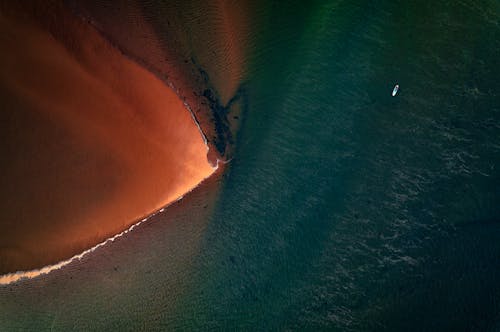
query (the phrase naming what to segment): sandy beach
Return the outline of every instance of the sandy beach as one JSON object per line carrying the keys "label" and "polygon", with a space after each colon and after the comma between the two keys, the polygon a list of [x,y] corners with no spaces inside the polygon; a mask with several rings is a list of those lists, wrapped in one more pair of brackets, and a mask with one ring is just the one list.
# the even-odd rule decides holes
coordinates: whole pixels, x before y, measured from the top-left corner
{"label": "sandy beach", "polygon": [[207,161],[207,147],[199,130],[180,98],[163,82],[114,48],[90,25],[76,18],[55,2],[40,4],[35,3],[20,9],[3,8],[0,12],[0,45],[10,51],[0,53],[0,92],[3,105],[0,150],[5,159],[0,179],[0,198],[3,202],[0,214],[0,274],[44,266],[72,256],[125,229],[138,220],[181,196],[214,171]]}

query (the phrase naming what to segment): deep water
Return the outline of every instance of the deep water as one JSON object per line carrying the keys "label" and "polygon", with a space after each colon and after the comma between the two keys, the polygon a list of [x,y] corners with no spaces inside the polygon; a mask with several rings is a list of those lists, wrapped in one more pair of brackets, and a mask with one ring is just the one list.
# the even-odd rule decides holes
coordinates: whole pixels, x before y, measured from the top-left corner
{"label": "deep water", "polygon": [[[194,329],[216,328],[259,330],[389,330],[393,331],[498,330],[500,315],[500,83],[500,6],[498,2],[397,2],[327,1],[309,5],[271,6],[262,10],[260,38],[254,51],[247,84],[248,106],[235,157],[225,178],[221,197],[204,239],[190,293],[183,300],[181,324]],[[395,83],[402,87],[396,98],[390,96]]]}
{"label": "deep water", "polygon": [[[498,331],[500,327],[500,67],[500,2],[466,0],[462,1],[321,1],[311,2],[289,1],[286,5],[268,1],[255,2],[248,15],[252,16],[245,75],[239,88],[245,102],[233,158],[218,181],[220,187],[216,197],[209,196],[214,183],[204,185],[167,214],[67,270],[35,281],[0,288],[0,329],[70,330],[261,330],[408,331]],[[402,87],[396,97],[390,95],[396,82]]]}

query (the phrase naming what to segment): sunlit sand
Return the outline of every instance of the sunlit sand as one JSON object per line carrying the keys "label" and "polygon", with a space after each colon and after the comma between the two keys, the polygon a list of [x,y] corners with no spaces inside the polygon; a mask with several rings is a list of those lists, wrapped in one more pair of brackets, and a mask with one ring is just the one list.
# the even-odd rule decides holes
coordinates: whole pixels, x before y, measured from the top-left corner
{"label": "sunlit sand", "polygon": [[29,13],[20,20],[15,11],[7,15],[0,13],[0,43],[4,51],[0,52],[0,93],[4,106],[0,150],[6,161],[1,175],[0,198],[3,203],[0,213],[0,274],[30,270],[67,260],[126,230],[140,219],[176,200],[214,172],[207,160],[207,148],[200,131],[184,104],[171,89],[155,76],[123,55],[106,41],[89,25],[76,19],[60,8],[49,8],[58,28],[48,19],[31,19]]}

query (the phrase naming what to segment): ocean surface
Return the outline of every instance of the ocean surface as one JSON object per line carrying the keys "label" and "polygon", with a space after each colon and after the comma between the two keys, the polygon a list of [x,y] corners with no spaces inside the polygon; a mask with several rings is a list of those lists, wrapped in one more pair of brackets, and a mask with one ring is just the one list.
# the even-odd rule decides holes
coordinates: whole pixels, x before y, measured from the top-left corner
{"label": "ocean surface", "polygon": [[[499,330],[500,326],[500,88],[500,2],[469,2],[324,1],[309,5],[268,6],[265,12],[247,83],[248,105],[235,156],[225,178],[220,199],[207,230],[190,292],[184,301],[182,323],[194,329],[304,330],[308,329],[418,331]],[[394,99],[390,92],[397,82],[402,88]]]}
{"label": "ocean surface", "polygon": [[[183,200],[113,244],[63,270],[38,279],[0,287],[0,331],[139,330],[358,331],[500,331],[500,1],[463,1],[315,1],[306,5],[297,0],[282,4],[266,1],[252,5],[245,67],[238,86],[244,102],[233,158],[221,171]],[[401,88],[396,98],[390,95],[396,82]]]}

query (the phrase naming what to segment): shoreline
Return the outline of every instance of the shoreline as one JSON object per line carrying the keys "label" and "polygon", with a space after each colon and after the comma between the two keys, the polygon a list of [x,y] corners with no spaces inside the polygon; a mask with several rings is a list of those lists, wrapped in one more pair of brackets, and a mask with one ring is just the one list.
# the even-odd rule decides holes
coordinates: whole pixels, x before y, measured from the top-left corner
{"label": "shoreline", "polygon": [[[45,273],[66,265],[83,255],[129,232],[135,224],[143,222],[143,218],[133,217],[142,215],[149,218],[165,207],[181,199],[186,193],[190,192],[217,170],[219,158],[215,157],[211,163],[207,163],[207,154],[214,151],[210,146],[202,127],[188,103],[179,94],[171,81],[166,81],[118,48],[107,39],[96,29],[71,13],[66,7],[53,1],[54,17],[46,20],[43,14],[45,9],[38,13],[35,8],[13,7],[2,23],[10,28],[10,20],[21,15],[21,23],[14,24],[31,24],[24,31],[30,35],[35,30],[38,38],[47,32],[51,35],[52,43],[59,43],[67,48],[68,52],[77,60],[79,65],[88,70],[87,74],[106,80],[110,74],[116,73],[116,68],[107,70],[104,60],[114,59],[132,64],[132,69],[119,67],[120,77],[127,77],[126,74],[140,74],[145,76],[134,77],[138,80],[123,86],[123,90],[132,96],[124,102],[131,101],[130,110],[122,107],[114,109],[112,113],[99,113],[99,109],[86,108],[84,113],[91,121],[79,124],[72,112],[62,112],[67,107],[52,113],[42,109],[59,122],[64,129],[69,128],[70,132],[83,142],[72,145],[70,151],[80,151],[82,147],[89,149],[89,154],[85,155],[86,160],[92,158],[92,149],[111,154],[116,161],[105,173],[98,166],[90,169],[73,161],[71,154],[66,154],[66,150],[61,150],[59,155],[47,154],[51,161],[58,158],[65,161],[64,167],[78,166],[77,170],[65,169],[66,173],[58,174],[53,178],[49,178],[40,183],[56,184],[55,188],[35,186],[30,190],[36,193],[41,188],[48,188],[53,210],[52,214],[38,214],[41,221],[36,227],[31,227],[27,222],[31,210],[37,211],[37,205],[32,206],[20,217],[12,208],[5,213],[4,219],[7,228],[10,220],[22,219],[16,228],[5,234],[3,257],[3,276],[28,275]],[[149,106],[156,107],[155,111],[134,112],[134,107],[141,106],[141,97],[147,101],[162,91],[169,92]],[[29,81],[32,90],[50,100],[72,100],[73,95],[69,94],[63,99],[58,95],[44,94],[48,90]],[[142,81],[148,75],[156,79],[153,92],[147,90],[145,95],[141,95],[141,83],[153,83],[153,81]],[[96,126],[98,137],[93,134],[81,134],[88,123]],[[40,163],[33,163],[33,168],[43,177],[46,171],[42,159]],[[22,111],[28,114],[33,105],[38,106],[39,100],[33,98]],[[86,47],[93,45],[96,40],[99,53],[84,53],[90,51]],[[22,195],[17,199],[16,191],[12,193],[16,203],[26,206]],[[95,197],[92,190],[96,191],[103,198],[89,202],[87,196]],[[11,182],[21,190],[24,183],[15,178]],[[19,136],[13,136],[14,141],[25,134],[26,128],[20,126]],[[71,215],[64,215],[58,208],[65,205]],[[44,256],[36,255],[40,250],[35,248],[41,241]],[[32,150],[27,149],[18,159],[23,160]],[[121,87],[113,85],[114,91],[120,97]],[[37,203],[42,207],[47,206],[45,197]],[[8,84],[10,71],[2,74]],[[111,195],[102,191],[112,185]],[[111,104],[106,106],[130,106],[121,102],[117,105]],[[83,204],[76,204],[76,209],[70,207],[84,198]],[[183,113],[180,119],[177,113],[181,108]],[[73,44],[75,40],[83,42],[76,46]],[[182,188],[185,184],[189,185],[187,192]],[[50,104],[44,103],[44,107],[50,110]],[[96,161],[95,165],[100,166],[103,160]],[[129,119],[135,120],[130,125],[126,125]],[[180,156],[172,159],[171,155],[177,155],[180,150]],[[126,204],[128,199],[135,198],[130,204]],[[12,165],[12,171],[8,169],[7,175],[16,169]],[[114,173],[116,164],[120,173]],[[113,122],[112,130],[106,126]],[[37,153],[43,156],[44,150],[42,149]],[[71,185],[74,189],[63,191]],[[108,186],[110,175],[113,182]],[[176,118],[180,121],[171,121],[170,118]],[[104,209],[108,209],[105,214],[100,214]],[[43,76],[35,73],[31,77]],[[68,87],[72,93],[76,88]],[[28,146],[34,139],[26,141]],[[67,67],[74,62],[67,61]],[[123,68],[131,71],[123,73]],[[202,137],[203,144],[199,139],[198,134]],[[197,157],[191,161],[189,156]],[[6,144],[5,151],[11,146]],[[92,118],[97,113],[100,117]],[[103,58],[95,57],[104,54]],[[177,133],[169,133],[172,129]],[[129,220],[127,214],[133,216]],[[68,182],[67,178],[76,183]],[[119,109],[123,112],[113,112]],[[196,125],[196,131],[191,121]],[[88,191],[82,191],[81,186]],[[137,96],[140,100],[132,99]],[[62,82],[68,78],[64,76]],[[180,175],[174,176],[180,171]]]}
{"label": "shoreline", "polygon": [[[204,140],[209,147],[208,159],[211,165],[215,165],[216,160],[230,160],[234,151],[235,136],[239,127],[241,114],[245,112],[247,105],[245,86],[241,84],[233,88],[232,94],[226,103],[223,102],[207,71],[192,54],[185,54],[185,46],[176,34],[175,28],[167,37],[163,32],[153,21],[147,18],[143,9],[136,3],[118,5],[113,7],[113,16],[103,8],[91,3],[87,4],[72,3],[67,7],[73,15],[98,31],[103,38],[123,55],[149,71],[171,88],[184,103],[200,130]],[[127,19],[115,19],[116,16]],[[122,34],[125,29],[128,34]]]}
{"label": "shoreline", "polygon": [[67,259],[61,261],[54,264],[50,264],[41,268],[24,271],[20,271],[4,274],[0,274],[0,286],[4,286],[13,284],[22,281],[41,277],[55,271],[59,270],[72,263],[80,260],[100,248],[105,246],[126,235],[137,227],[145,223],[150,219],[164,212],[170,206],[182,200],[184,196],[188,195],[195,190],[207,180],[219,172],[220,172],[219,162],[226,163],[221,161],[217,161],[217,165],[214,167],[214,171],[196,185],[175,200],[170,202],[149,214],[139,219],[126,229],[121,232],[110,237],[88,249]]}

